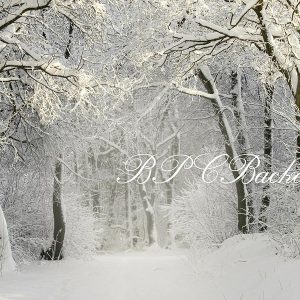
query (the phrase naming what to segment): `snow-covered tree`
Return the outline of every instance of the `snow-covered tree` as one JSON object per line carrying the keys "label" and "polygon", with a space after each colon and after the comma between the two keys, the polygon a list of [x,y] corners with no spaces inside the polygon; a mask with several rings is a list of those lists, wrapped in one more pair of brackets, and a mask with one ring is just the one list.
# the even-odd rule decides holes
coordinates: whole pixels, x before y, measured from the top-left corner
{"label": "snow-covered tree", "polygon": [[11,247],[8,233],[6,221],[3,212],[2,208],[0,206],[0,270],[1,272],[5,272],[14,270],[15,266],[15,263],[12,257]]}

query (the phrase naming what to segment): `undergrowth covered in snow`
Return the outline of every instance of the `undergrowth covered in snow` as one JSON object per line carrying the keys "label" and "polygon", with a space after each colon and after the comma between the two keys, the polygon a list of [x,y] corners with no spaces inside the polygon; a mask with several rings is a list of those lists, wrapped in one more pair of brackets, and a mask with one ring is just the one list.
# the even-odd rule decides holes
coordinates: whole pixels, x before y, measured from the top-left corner
{"label": "undergrowth covered in snow", "polygon": [[172,212],[173,225],[177,240],[182,240],[190,247],[203,250],[218,247],[223,241],[237,233],[237,214],[236,199],[231,186],[223,187],[220,190],[217,185],[206,184],[202,182],[191,183],[173,203]]}

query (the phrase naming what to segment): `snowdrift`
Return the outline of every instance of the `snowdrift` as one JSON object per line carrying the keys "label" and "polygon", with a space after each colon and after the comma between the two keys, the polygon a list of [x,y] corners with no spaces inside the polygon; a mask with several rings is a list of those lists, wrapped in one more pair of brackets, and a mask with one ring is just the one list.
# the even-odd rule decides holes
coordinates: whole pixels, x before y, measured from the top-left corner
{"label": "snowdrift", "polygon": [[290,259],[282,257],[279,252],[279,247],[265,234],[252,234],[250,235],[240,235],[227,239],[219,249],[207,255],[202,261],[202,271],[206,272],[216,284],[216,288],[224,295],[224,299],[233,300],[300,300],[300,287],[299,283],[300,275],[300,259]]}

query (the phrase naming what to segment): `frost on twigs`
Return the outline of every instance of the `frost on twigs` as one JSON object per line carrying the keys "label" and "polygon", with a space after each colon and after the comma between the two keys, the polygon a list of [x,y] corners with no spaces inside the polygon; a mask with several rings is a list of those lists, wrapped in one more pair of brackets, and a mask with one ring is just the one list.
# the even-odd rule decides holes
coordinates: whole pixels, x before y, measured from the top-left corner
{"label": "frost on twigs", "polygon": [[125,83],[119,82],[117,85],[112,82],[104,82],[100,81],[83,71],[80,71],[75,79],[71,82],[63,79],[50,76],[42,76],[41,81],[44,84],[36,84],[34,88],[34,92],[28,101],[28,105],[34,109],[37,112],[42,124],[49,124],[60,118],[65,112],[71,112],[71,113],[84,116],[85,115],[93,116],[97,118],[102,116],[107,109],[107,103],[109,102],[115,106],[124,98],[127,91],[125,88]]}
{"label": "frost on twigs", "polygon": [[277,241],[281,251],[284,255],[293,257],[300,255],[300,233],[299,226],[300,222],[299,207],[299,192],[297,189],[297,185],[288,185],[284,186],[279,184],[273,184],[271,187],[272,199],[270,206],[266,212],[266,216],[268,221],[268,229],[269,233],[274,240]]}
{"label": "frost on twigs", "polygon": [[233,187],[227,186],[227,189],[222,188],[218,188],[214,185],[199,182],[199,183],[190,184],[182,194],[173,203],[172,211],[173,219],[172,221],[177,240],[183,239],[190,247],[204,251],[211,248],[217,247],[226,239],[237,234],[237,222],[236,218],[237,214],[236,200],[232,191]]}
{"label": "frost on twigs", "polygon": [[84,11],[86,14],[93,15],[97,18],[98,18],[102,17],[106,15],[106,10],[105,5],[96,0],[77,0],[75,1],[71,0],[54,0],[52,4],[52,8],[58,11],[68,11],[72,10],[76,11],[76,10],[80,9],[80,11]]}
{"label": "frost on twigs", "polygon": [[103,24],[104,18],[107,19],[109,18],[106,13],[106,9],[104,4],[102,4],[95,0],[87,0],[71,1],[55,0],[52,5],[53,11],[61,14],[65,16],[72,21],[75,26],[88,36],[89,40],[97,40],[97,36],[102,36]]}
{"label": "frost on twigs", "polygon": [[51,89],[47,86],[38,84],[35,87],[34,92],[28,102],[31,107],[38,113],[40,119],[43,124],[50,123],[55,120],[58,115],[61,105],[60,93],[56,93],[56,88],[58,88],[57,84],[50,76],[48,79],[51,85]]}

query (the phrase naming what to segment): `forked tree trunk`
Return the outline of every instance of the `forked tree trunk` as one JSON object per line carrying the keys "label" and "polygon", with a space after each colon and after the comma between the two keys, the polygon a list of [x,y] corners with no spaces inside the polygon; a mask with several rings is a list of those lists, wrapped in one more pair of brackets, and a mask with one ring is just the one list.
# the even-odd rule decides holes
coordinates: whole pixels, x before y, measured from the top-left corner
{"label": "forked tree trunk", "polygon": [[3,211],[1,205],[0,206],[0,273],[4,273],[6,272],[13,271],[15,268],[15,264],[14,260],[12,256],[11,248],[7,226],[7,225]]}
{"label": "forked tree trunk", "polygon": [[[222,103],[217,89],[215,85],[214,79],[211,74],[209,68],[205,66],[206,67],[201,67],[198,71],[198,77],[202,82],[205,88],[209,94],[215,95],[215,98],[210,98],[215,114],[218,118],[218,124],[222,135],[224,139],[225,147],[226,154],[228,155],[228,162],[230,165],[234,179],[236,179],[241,175],[238,170],[237,161],[232,160],[237,156],[237,154],[234,143],[233,135],[227,118],[224,112],[224,108]],[[247,207],[247,191],[245,186],[242,180],[238,179],[235,183],[237,193],[238,205],[238,230],[242,233],[248,233]]]}
{"label": "forked tree trunk", "polygon": [[[297,111],[296,112],[296,121],[299,125],[300,121],[299,111],[300,109],[300,75],[298,66],[291,73],[289,69],[285,69],[278,65],[279,71],[283,74],[286,79],[289,86],[293,94]],[[269,41],[270,35],[268,34],[267,23],[264,19],[263,12],[264,2],[263,0],[259,0],[256,5],[253,9],[257,16],[261,25],[261,32],[265,47],[265,51],[270,58],[277,64],[274,54],[274,48],[272,42]],[[300,130],[297,134],[296,149],[296,154],[297,168],[300,169]],[[294,71],[297,78],[297,81],[292,80],[293,78],[293,73]],[[294,83],[297,82],[297,84]]]}
{"label": "forked tree trunk", "polygon": [[50,260],[59,260],[63,258],[63,246],[65,234],[65,222],[63,212],[61,194],[62,169],[61,157],[60,155],[58,160],[56,161],[55,166],[55,174],[53,192],[53,212],[54,222],[53,241],[51,247],[46,251],[42,251],[41,256],[43,259]]}

